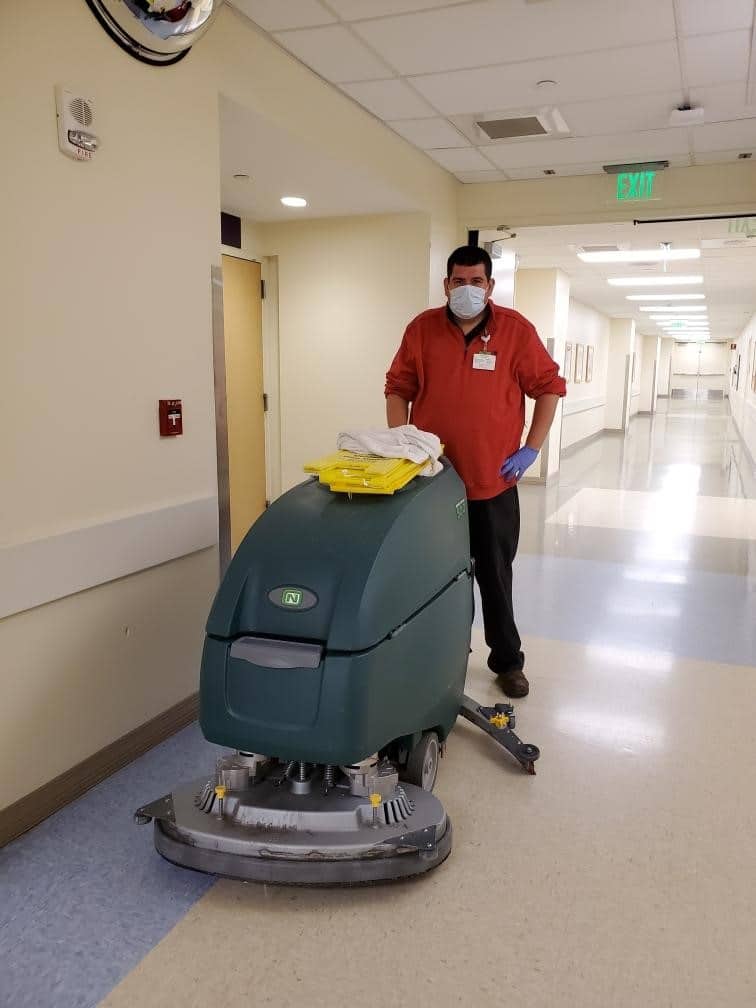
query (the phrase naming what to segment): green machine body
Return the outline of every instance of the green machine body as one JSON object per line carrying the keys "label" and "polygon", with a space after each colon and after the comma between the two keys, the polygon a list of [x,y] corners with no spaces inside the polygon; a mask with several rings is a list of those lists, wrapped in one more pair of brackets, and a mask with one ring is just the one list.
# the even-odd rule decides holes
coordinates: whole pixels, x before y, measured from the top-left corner
{"label": "green machine body", "polygon": [[347,766],[427,730],[435,730],[443,742],[457,718],[463,696],[473,611],[472,574],[464,484],[447,461],[435,477],[416,477],[405,489],[389,496],[335,494],[313,478],[288,491],[260,516],[238,548],[223,579],[208,618],[200,681],[200,723],[207,740],[236,749],[291,760]]}

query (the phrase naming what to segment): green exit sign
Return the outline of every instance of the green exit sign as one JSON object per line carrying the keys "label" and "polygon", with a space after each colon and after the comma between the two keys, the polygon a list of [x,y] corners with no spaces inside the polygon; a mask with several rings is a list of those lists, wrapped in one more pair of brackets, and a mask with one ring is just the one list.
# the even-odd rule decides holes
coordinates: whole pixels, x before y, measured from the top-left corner
{"label": "green exit sign", "polygon": [[656,173],[652,171],[643,171],[639,172],[622,172],[617,175],[616,196],[617,201],[641,201],[653,199],[653,192]]}

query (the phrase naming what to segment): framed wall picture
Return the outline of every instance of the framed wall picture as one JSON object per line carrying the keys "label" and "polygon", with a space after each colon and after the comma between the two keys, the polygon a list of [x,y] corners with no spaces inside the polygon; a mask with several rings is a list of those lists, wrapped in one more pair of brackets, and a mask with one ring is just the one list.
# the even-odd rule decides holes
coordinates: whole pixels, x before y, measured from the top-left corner
{"label": "framed wall picture", "polygon": [[752,350],[751,382],[751,390],[756,394],[756,335],[754,338]]}
{"label": "framed wall picture", "polygon": [[588,344],[586,351],[586,360],[585,379],[586,383],[590,383],[593,378],[594,346]]}
{"label": "framed wall picture", "polygon": [[575,383],[580,383],[583,381],[585,362],[585,344],[576,343],[575,360],[575,372],[574,379]]}
{"label": "framed wall picture", "polygon": [[565,352],[564,361],[563,376],[568,383],[572,381],[573,351],[573,345],[570,341],[565,344]]}

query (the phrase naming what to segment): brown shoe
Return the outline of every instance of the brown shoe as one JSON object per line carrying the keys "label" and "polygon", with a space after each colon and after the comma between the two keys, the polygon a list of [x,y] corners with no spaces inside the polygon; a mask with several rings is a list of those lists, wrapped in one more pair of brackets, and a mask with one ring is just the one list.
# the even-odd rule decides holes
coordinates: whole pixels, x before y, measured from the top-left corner
{"label": "brown shoe", "polygon": [[510,698],[517,699],[527,696],[529,692],[529,683],[522,670],[514,670],[497,676],[497,680],[504,694]]}

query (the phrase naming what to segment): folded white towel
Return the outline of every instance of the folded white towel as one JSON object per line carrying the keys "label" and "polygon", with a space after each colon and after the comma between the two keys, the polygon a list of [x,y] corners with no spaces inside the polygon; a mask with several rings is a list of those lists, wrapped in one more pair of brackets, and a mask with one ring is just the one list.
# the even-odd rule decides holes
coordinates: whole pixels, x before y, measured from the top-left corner
{"label": "folded white towel", "polygon": [[405,458],[417,463],[428,460],[428,465],[422,469],[420,474],[426,476],[436,475],[443,468],[438,459],[441,453],[441,442],[435,434],[419,430],[415,425],[407,424],[394,428],[361,430],[349,429],[338,434],[336,448],[362,454],[368,454],[389,458]]}

